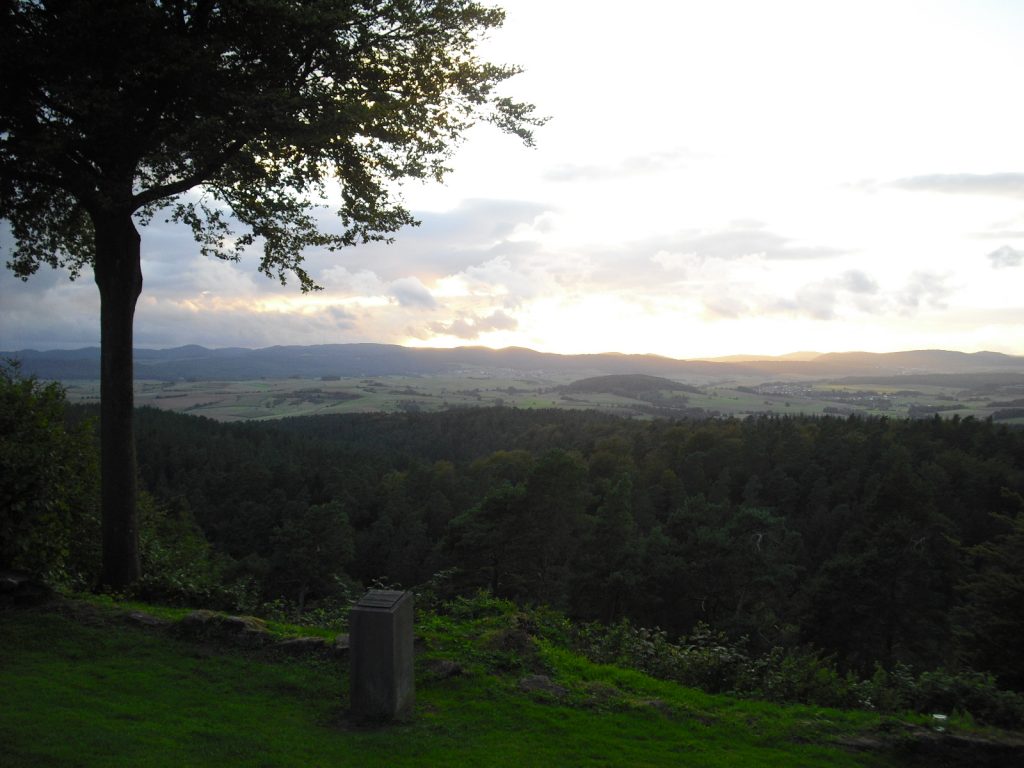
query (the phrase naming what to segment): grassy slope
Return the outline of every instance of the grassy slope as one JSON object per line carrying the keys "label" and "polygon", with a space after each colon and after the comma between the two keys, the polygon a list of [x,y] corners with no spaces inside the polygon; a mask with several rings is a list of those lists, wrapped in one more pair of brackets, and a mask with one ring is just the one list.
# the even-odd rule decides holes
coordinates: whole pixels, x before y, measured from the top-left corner
{"label": "grassy slope", "polygon": [[[467,765],[490,766],[843,766],[892,764],[878,756],[852,752],[830,744],[833,739],[879,725],[877,716],[801,707],[783,707],[708,695],[617,668],[593,665],[570,653],[531,641],[527,651],[494,651],[503,636],[499,619],[460,620],[428,619],[418,627],[426,648],[417,661],[417,715],[412,724],[370,729],[353,727],[346,715],[347,676],[345,662],[289,658],[172,638],[167,632],[134,627],[113,613],[93,608],[72,616],[46,608],[0,612],[0,765],[5,766],[340,766]],[[564,695],[521,692],[517,680],[531,668],[543,670],[567,690]],[[459,659],[465,674],[443,680],[431,672],[430,658]]]}

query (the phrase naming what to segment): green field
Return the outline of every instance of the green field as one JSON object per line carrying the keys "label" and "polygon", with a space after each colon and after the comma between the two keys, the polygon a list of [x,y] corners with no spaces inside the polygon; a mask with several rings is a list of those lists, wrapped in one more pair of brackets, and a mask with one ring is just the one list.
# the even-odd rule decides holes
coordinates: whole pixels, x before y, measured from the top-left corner
{"label": "green field", "polygon": [[[595,665],[537,638],[517,639],[514,614],[451,618],[427,614],[418,618],[417,701],[414,722],[387,727],[356,727],[347,715],[347,662],[342,659],[290,657],[272,649],[242,650],[223,641],[179,638],[173,629],[141,628],[125,620],[126,607],[90,602],[0,612],[0,755],[5,768],[48,766],[464,766],[900,766],[876,735],[903,726],[874,714],[762,703],[709,695],[615,667]],[[548,675],[555,690],[524,690],[522,678],[530,673]],[[458,663],[458,675],[437,674],[439,658]]]}
{"label": "green field", "polygon": [[[368,378],[305,379],[293,378],[240,381],[169,382],[141,380],[136,382],[136,404],[201,415],[223,421],[273,419],[288,416],[376,412],[433,411],[463,407],[505,406],[523,408],[595,409],[628,417],[743,416],[759,413],[821,415],[881,415],[898,418],[934,415],[987,418],[1001,411],[998,402],[1020,398],[1020,392],[1001,393],[997,387],[988,392],[953,387],[837,384],[823,381],[766,382],[762,380],[696,381],[683,382],[699,387],[700,393],[638,393],[636,397],[607,393],[562,391],[575,377],[564,375],[542,378],[513,378],[482,372],[457,376],[388,376]],[[70,402],[99,402],[98,381],[65,381]],[[1024,424],[1024,417],[1005,419],[1006,423]]]}

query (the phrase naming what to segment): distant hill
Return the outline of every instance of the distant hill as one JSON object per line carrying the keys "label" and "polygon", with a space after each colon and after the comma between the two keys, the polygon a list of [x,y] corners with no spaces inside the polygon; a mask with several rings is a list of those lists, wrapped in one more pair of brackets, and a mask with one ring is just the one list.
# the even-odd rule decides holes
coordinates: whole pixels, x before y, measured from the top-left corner
{"label": "distant hill", "polygon": [[[481,347],[464,347],[452,349],[411,348],[402,346],[366,343],[306,346],[278,346],[260,349],[208,349],[194,345],[164,350],[135,349],[135,378],[169,381],[186,380],[242,380],[297,377],[314,378],[326,376],[359,377],[395,375],[403,376],[474,373],[482,370],[534,375],[559,374],[595,375],[638,372],[653,375],[745,375],[744,367],[702,362],[688,362],[650,355],[597,354],[581,355],[561,355],[514,347],[498,350]],[[99,348],[92,347],[74,350],[0,352],[0,357],[19,358],[25,371],[41,378],[62,380],[99,379]]]}
{"label": "distant hill", "polygon": [[701,395],[701,389],[661,377],[642,374],[619,374],[587,378],[573,382],[560,388],[565,393],[605,393],[629,397],[645,396],[655,392],[668,391],[682,391]]}
{"label": "distant hill", "polygon": [[[482,371],[538,376],[548,374],[588,376],[639,374],[666,378],[707,380],[743,377],[787,378],[824,378],[848,376],[892,376],[914,374],[957,374],[1024,371],[1024,357],[989,352],[965,353],[940,350],[924,350],[882,354],[858,352],[820,354],[812,359],[771,358],[741,361],[680,360],[653,355],[599,354],[561,355],[514,347],[498,350],[481,347],[434,349],[368,343],[306,346],[277,346],[260,349],[229,348],[211,349],[193,345],[161,350],[135,349],[135,378],[169,381],[192,380],[245,380],[268,378],[362,377],[392,375],[458,375]],[[0,357],[21,359],[24,371],[44,379],[69,380],[99,378],[99,348],[92,347],[74,350],[0,352]]]}

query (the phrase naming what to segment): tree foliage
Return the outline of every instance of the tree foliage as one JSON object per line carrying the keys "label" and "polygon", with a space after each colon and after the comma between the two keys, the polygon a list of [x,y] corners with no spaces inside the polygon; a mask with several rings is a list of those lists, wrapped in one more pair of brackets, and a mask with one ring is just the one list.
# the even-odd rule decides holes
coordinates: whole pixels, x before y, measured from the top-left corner
{"label": "tree foliage", "polygon": [[[498,95],[495,88],[518,70],[482,61],[475,53],[480,38],[503,21],[503,12],[466,0],[12,0],[0,5],[0,215],[9,221],[16,243],[7,266],[24,279],[44,265],[67,268],[73,278],[91,268],[100,293],[101,365],[101,488],[104,582],[122,588],[140,576],[133,422],[133,330],[135,307],[143,285],[139,226],[160,215],[189,227],[204,255],[236,260],[247,246],[262,244],[260,271],[283,282],[294,274],[304,292],[317,286],[302,264],[306,247],[334,249],[384,239],[414,220],[397,195],[397,183],[407,179],[441,179],[460,136],[478,121],[490,122],[530,143],[535,119],[530,106]],[[333,190],[340,196],[336,227],[324,226],[311,207]]]}
{"label": "tree foliage", "polygon": [[[265,251],[259,269],[282,280],[294,272],[304,290],[315,285],[301,265],[305,246],[335,248],[385,237],[413,219],[394,197],[394,180],[443,177],[454,145],[470,126],[483,119],[530,142],[531,107],[497,95],[494,88],[518,70],[481,61],[473,52],[481,36],[502,23],[503,12],[463,0],[323,0],[299,3],[270,0],[79,0],[75,2],[5,2],[0,51],[0,215],[10,220],[17,243],[10,265],[23,278],[43,264],[67,267],[74,275],[96,264],[95,217],[101,211],[135,213],[144,225],[159,211],[191,227],[204,254],[232,259],[259,238]],[[309,211],[309,199],[321,196],[332,179],[341,184],[340,231],[327,234]],[[244,227],[240,236],[230,237],[233,224]]]}
{"label": "tree foliage", "polygon": [[88,424],[68,425],[65,421],[66,394],[57,383],[46,384],[22,375],[15,364],[5,364],[0,367],[0,568],[22,569],[51,581],[62,581],[72,576],[79,577],[98,547],[95,447]]}
{"label": "tree foliage", "polygon": [[967,552],[976,565],[959,586],[963,600],[956,608],[956,630],[962,657],[976,668],[995,673],[1006,683],[1018,689],[1024,689],[1024,666],[1018,648],[1024,629],[1024,498],[1018,493],[1006,493],[1006,498],[1017,507],[1015,515],[1002,514],[995,516],[1005,529],[991,540],[972,546]]}

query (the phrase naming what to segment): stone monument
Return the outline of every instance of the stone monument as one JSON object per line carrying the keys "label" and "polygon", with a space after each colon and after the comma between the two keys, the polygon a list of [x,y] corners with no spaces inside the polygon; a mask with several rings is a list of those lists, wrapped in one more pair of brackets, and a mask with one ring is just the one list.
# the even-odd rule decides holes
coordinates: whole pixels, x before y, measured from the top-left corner
{"label": "stone monument", "polygon": [[386,590],[370,590],[351,609],[349,619],[350,645],[350,701],[353,718],[361,720],[384,720],[409,719],[412,715],[414,703],[413,637],[413,596],[411,592]]}

